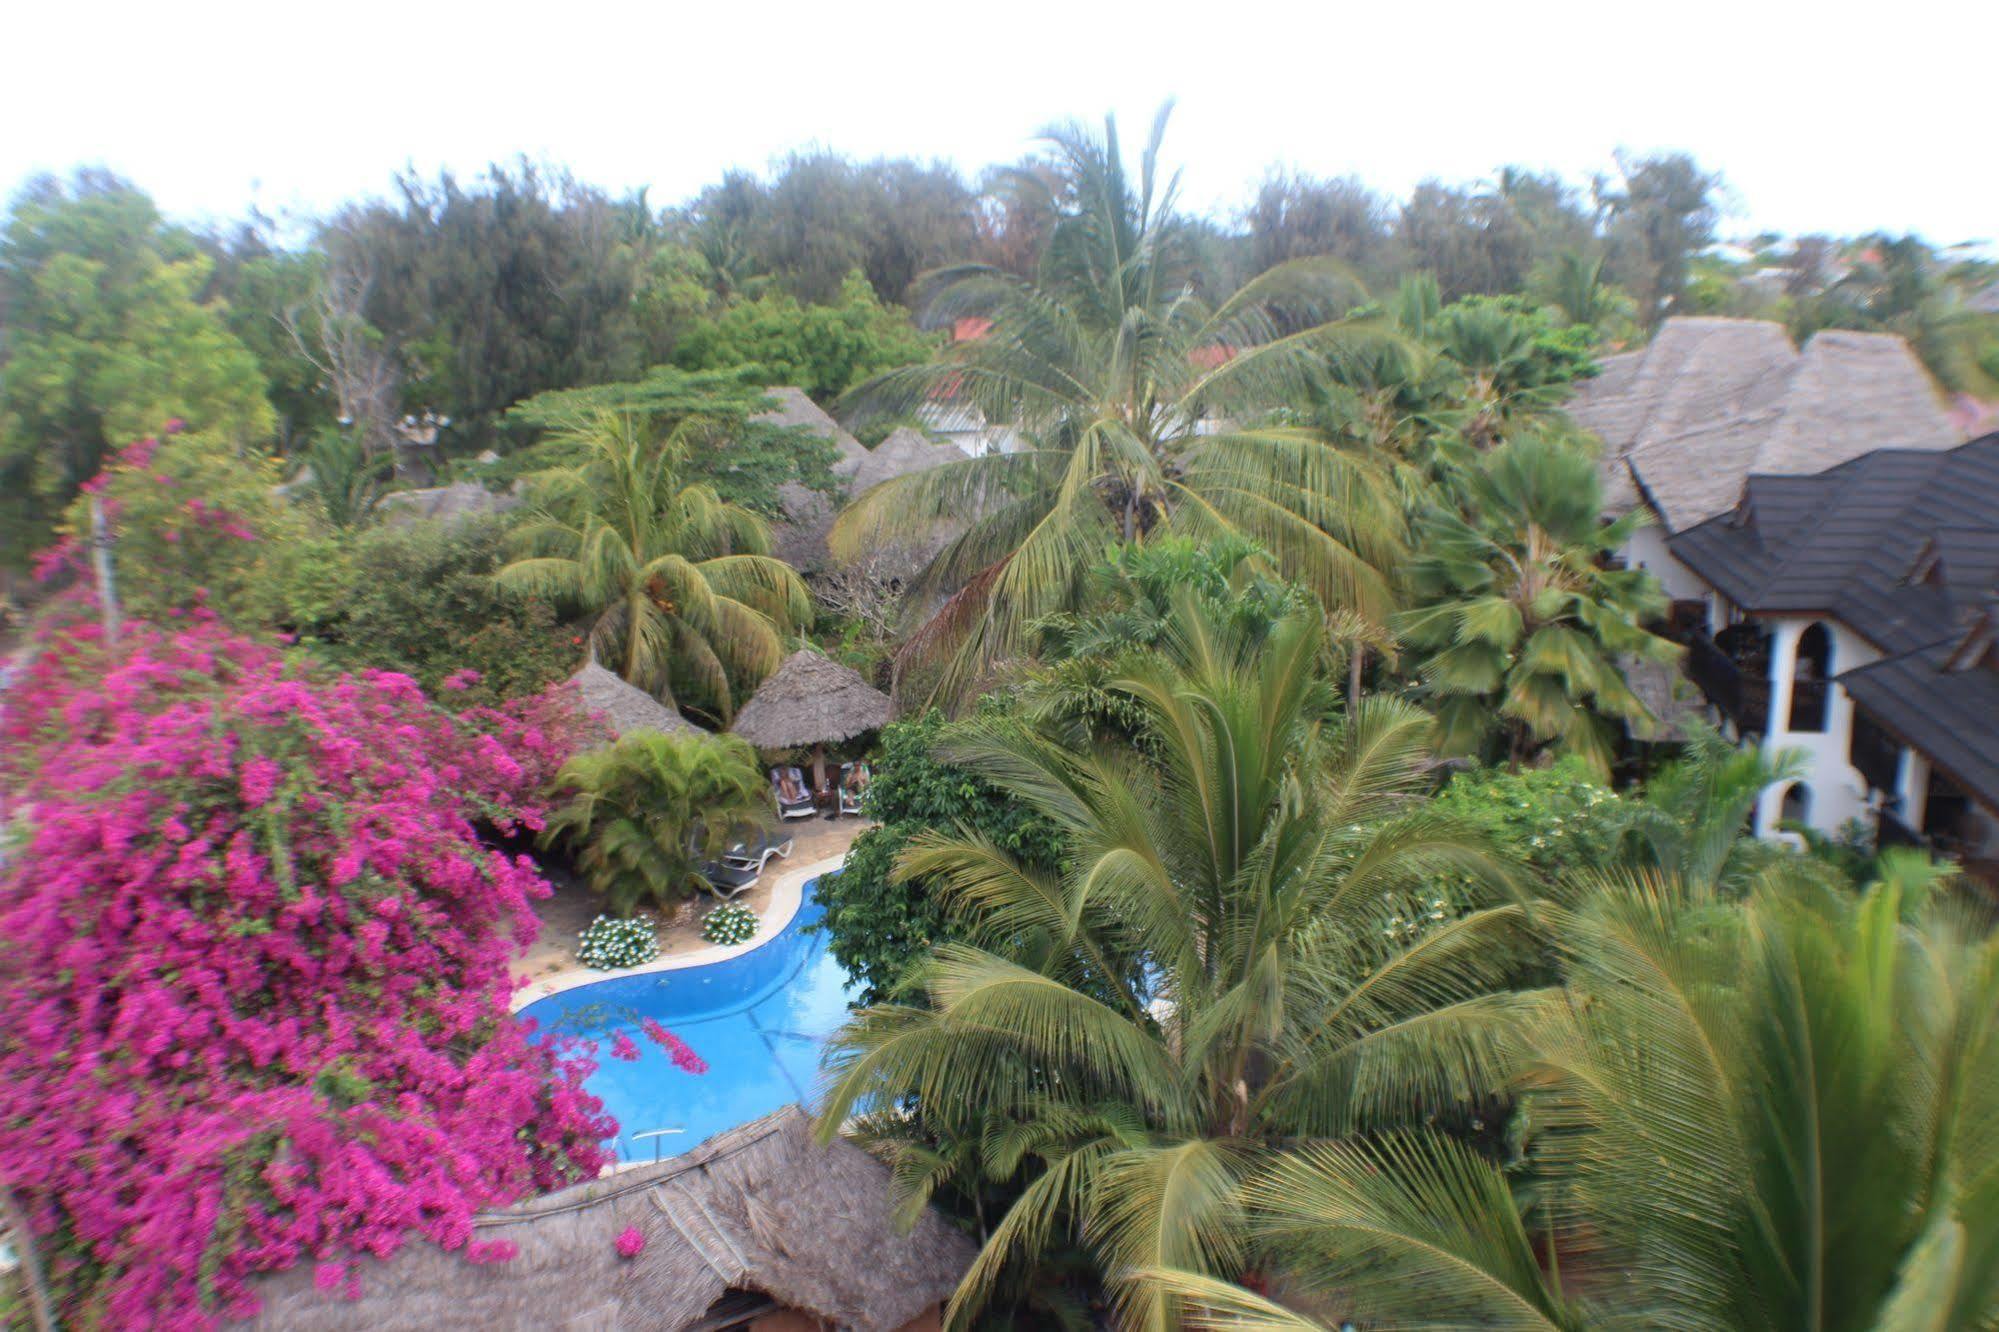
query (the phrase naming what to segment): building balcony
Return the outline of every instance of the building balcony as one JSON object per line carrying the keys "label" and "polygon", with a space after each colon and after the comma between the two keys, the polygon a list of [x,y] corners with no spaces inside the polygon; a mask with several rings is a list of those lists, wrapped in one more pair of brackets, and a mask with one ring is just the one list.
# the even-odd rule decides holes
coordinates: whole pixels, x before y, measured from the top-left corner
{"label": "building balcony", "polygon": [[1735,723],[1740,733],[1761,735],[1767,732],[1770,688],[1766,677],[1749,673],[1706,637],[1694,637],[1687,644],[1687,653],[1683,666],[1686,675],[1721,713]]}

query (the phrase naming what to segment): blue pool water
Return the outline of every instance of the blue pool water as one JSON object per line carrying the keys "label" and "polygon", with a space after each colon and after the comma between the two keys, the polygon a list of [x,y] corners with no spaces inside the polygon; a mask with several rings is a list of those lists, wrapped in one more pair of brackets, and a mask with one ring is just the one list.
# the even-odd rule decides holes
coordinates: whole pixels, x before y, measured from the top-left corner
{"label": "blue pool water", "polygon": [[[820,1049],[845,1018],[851,985],[844,970],[827,951],[825,934],[805,930],[822,916],[813,879],[805,885],[799,911],[779,934],[739,957],[697,967],[609,978],[541,999],[521,1011],[546,1030],[556,1029],[599,1041],[598,1068],[585,1084],[619,1123],[619,1134],[611,1143],[621,1161],[641,1161],[683,1153],[710,1136],[793,1102],[814,1103]],[[709,1066],[700,1076],[683,1072],[638,1029],[641,1019],[653,1018],[688,1044]],[[632,1063],[608,1057],[609,1041],[621,1029],[640,1047],[640,1058]],[[654,1137],[639,1137],[659,1128],[677,1131]]]}

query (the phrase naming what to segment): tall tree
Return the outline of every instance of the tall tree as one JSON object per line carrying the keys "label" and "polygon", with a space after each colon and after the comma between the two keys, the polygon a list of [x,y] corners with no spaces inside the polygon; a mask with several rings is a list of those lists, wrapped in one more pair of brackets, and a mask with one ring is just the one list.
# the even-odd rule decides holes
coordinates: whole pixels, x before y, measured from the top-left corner
{"label": "tall tree", "polygon": [[1649,330],[1671,313],[1684,288],[1692,255],[1712,241],[1720,212],[1721,176],[1704,171],[1690,155],[1674,153],[1639,158],[1620,153],[1617,159],[1618,179],[1599,178],[1595,184],[1595,197],[1607,220],[1610,267],[1615,280],[1635,295],[1642,324]]}
{"label": "tall tree", "polygon": [[1242,221],[1248,234],[1250,261],[1253,271],[1261,271],[1293,259],[1327,256],[1340,260],[1368,280],[1388,274],[1394,213],[1389,202],[1354,177],[1324,179],[1296,173],[1273,172],[1261,184]]}
{"label": "tall tree", "polygon": [[[863,1009],[833,1045],[834,1085],[819,1122],[829,1136],[856,1110],[907,1110],[910,1133],[949,1129],[971,1110],[985,1117],[982,1170],[1026,1186],[993,1227],[948,1312],[953,1326],[968,1326],[993,1288],[1068,1236],[1086,1247],[1107,1277],[1170,1264],[1234,1277],[1246,1261],[1237,1186],[1295,1138],[1339,1137],[1462,1094],[1494,1074],[1484,1064],[1508,1005],[1491,994],[1517,960],[1526,913],[1502,900],[1477,838],[1425,808],[1427,719],[1401,703],[1378,699],[1340,720],[1323,676],[1318,612],[1290,615],[1261,640],[1242,639],[1189,608],[1159,651],[1115,684],[1143,718],[1143,747],[1072,748],[1055,735],[988,728],[951,752],[1057,828],[1068,852],[1053,873],[973,836],[920,834],[902,860],[902,873],[927,876],[974,941],[937,947],[909,1000]],[[1142,1291],[1128,1291],[1123,1326],[1163,1327],[1161,1308]],[[941,1180],[916,1169],[903,1176],[920,1194]],[[1458,901],[1436,891],[1442,880],[1471,883]]]}
{"label": "tall tree", "polygon": [[680,336],[674,360],[689,370],[758,366],[767,384],[798,386],[823,404],[875,374],[928,359],[934,340],[915,330],[904,310],[880,303],[866,278],[857,269],[846,276],[832,304],[803,306],[784,292],[772,292],[728,308],[712,318],[690,325]]}
{"label": "tall tree", "polygon": [[922,535],[938,522],[973,520],[927,567],[922,586],[955,593],[915,641],[914,652],[947,662],[941,688],[951,698],[1021,647],[1034,620],[1074,604],[1081,577],[1107,542],[1171,531],[1204,538],[1231,531],[1251,538],[1327,602],[1379,620],[1388,609],[1389,573],[1399,549],[1400,517],[1381,471],[1300,428],[1271,422],[1273,411],[1301,393],[1318,358],[1333,344],[1384,334],[1370,325],[1330,322],[1353,304],[1356,288],[1335,264],[1301,259],[1268,271],[1212,305],[1195,292],[1188,232],[1174,210],[1174,184],[1158,173],[1163,111],[1144,150],[1136,180],[1128,175],[1113,122],[1099,138],[1074,125],[1049,132],[1075,203],[1056,226],[1032,281],[980,264],[936,273],[933,317],[977,316],[991,322],[983,337],[958,343],[929,365],[888,373],[855,392],[864,406],[902,415],[942,400],[969,406],[1024,435],[1026,448],[946,464],[877,486],[846,509],[831,535],[836,552],[851,552],[865,539]]}
{"label": "tall tree", "polygon": [[[1922,910],[1908,928],[1892,881],[1859,895],[1825,882],[1769,886],[1742,908],[1670,881],[1632,879],[1602,885],[1557,919],[1569,979],[1521,1024],[1517,1070],[1530,1124],[1522,1163],[1536,1187],[1518,1190],[1500,1168],[1454,1141],[1424,1132],[1353,1145],[1310,1146],[1276,1165],[1249,1190],[1259,1251],[1299,1302],[1333,1294],[1359,1323],[1394,1327],[1860,1329],[1984,1327],[1999,1313],[1999,1015],[1999,942],[1956,911]],[[1320,1324],[1248,1293],[1168,1275],[1160,1285],[1192,1297],[1196,1325],[1300,1330]]]}
{"label": "tall tree", "polygon": [[654,443],[627,417],[605,412],[568,430],[578,461],[536,476],[536,513],[519,531],[523,556],[499,571],[501,585],[562,601],[594,618],[588,639],[593,653],[629,681],[681,707],[727,723],[741,699],[779,663],[794,626],[808,621],[810,601],[795,571],[768,555],[768,527],[756,514],[720,499],[711,486],[683,482],[684,442],[674,438]]}
{"label": "tall tree", "polygon": [[83,482],[96,474],[111,451],[178,420],[234,446],[262,445],[275,423],[256,359],[229,330],[222,310],[199,300],[212,265],[191,236],[166,224],[148,197],[114,175],[85,170],[68,182],[45,176],[32,182],[13,200],[0,243],[0,306],[7,336],[0,344],[0,561],[18,561],[47,538],[51,524]]}
{"label": "tall tree", "polygon": [[356,313],[388,340],[404,371],[404,407],[422,407],[453,418],[454,448],[473,449],[492,442],[498,415],[515,402],[542,391],[635,377],[643,368],[634,302],[654,224],[642,196],[615,200],[567,175],[524,162],[513,168],[494,166],[469,186],[448,173],[431,183],[408,174],[398,179],[398,199],[347,208],[329,222],[321,239],[333,268],[361,276],[366,302]]}

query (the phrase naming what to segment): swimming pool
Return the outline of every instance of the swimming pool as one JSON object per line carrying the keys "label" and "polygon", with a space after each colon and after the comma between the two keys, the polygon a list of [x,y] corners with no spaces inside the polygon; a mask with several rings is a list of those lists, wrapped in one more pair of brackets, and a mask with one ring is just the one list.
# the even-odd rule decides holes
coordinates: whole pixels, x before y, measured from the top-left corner
{"label": "swimming pool", "polygon": [[[599,1066],[585,1084],[619,1123],[618,1136],[608,1142],[621,1161],[646,1161],[686,1151],[710,1136],[793,1102],[813,1103],[821,1048],[846,1017],[851,982],[827,950],[826,935],[806,928],[821,919],[816,878],[804,884],[798,911],[777,936],[738,956],[700,966],[609,978],[557,993],[527,1006],[519,1015],[536,1019],[542,1029],[574,1033],[599,1042]],[[675,1068],[668,1055],[638,1030],[643,1019],[655,1019],[688,1044],[709,1066],[704,1074],[692,1075]],[[608,1057],[608,1044],[621,1029],[639,1046],[640,1057],[631,1063]]]}

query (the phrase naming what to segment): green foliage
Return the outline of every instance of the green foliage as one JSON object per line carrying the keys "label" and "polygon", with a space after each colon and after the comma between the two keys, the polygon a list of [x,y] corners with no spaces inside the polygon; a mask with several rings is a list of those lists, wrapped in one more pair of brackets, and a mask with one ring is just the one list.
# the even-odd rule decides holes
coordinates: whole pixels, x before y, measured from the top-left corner
{"label": "green foliage", "polygon": [[222,311],[200,300],[211,266],[189,236],[166,225],[148,197],[113,176],[85,171],[67,184],[47,176],[33,181],[14,198],[0,241],[0,309],[5,309],[6,335],[0,368],[0,560],[17,561],[46,540],[56,516],[115,449],[179,419],[203,435],[237,447],[263,444],[275,421],[256,359],[229,330]]}
{"label": "green foliage", "polygon": [[[107,460],[98,490],[114,543],[112,559],[118,596],[127,615],[159,621],[201,605],[237,625],[254,621],[263,602],[272,566],[305,531],[296,514],[276,496],[277,466],[261,453],[241,451],[226,438],[206,434],[175,432],[134,443]],[[61,533],[80,558],[92,535],[89,497],[77,496],[65,516]]]}
{"label": "green foliage", "polygon": [[1691,156],[1678,152],[1639,158],[1618,154],[1616,180],[1601,178],[1595,183],[1596,202],[1607,218],[1608,270],[1610,277],[1633,295],[1641,324],[1649,329],[1677,309],[1693,255],[1712,240],[1720,212],[1721,176],[1704,171]]}
{"label": "green foliage", "polygon": [[511,168],[494,165],[468,186],[446,172],[433,184],[408,173],[398,178],[396,200],[350,207],[331,220],[321,238],[331,262],[366,279],[365,321],[383,334],[406,368],[405,406],[429,408],[454,420],[446,445],[468,454],[495,442],[498,416],[513,403],[548,390],[634,378],[645,366],[635,303],[653,223],[642,198],[613,199],[567,174],[523,162]]}
{"label": "green foliage", "polygon": [[641,905],[669,907],[710,887],[701,870],[709,846],[745,826],[756,827],[772,817],[769,794],[752,746],[737,736],[634,731],[611,744],[573,757],[559,772],[554,786],[568,798],[551,816],[542,836],[545,844],[567,844],[583,876],[617,913],[628,916]]}
{"label": "green foliage", "polygon": [[1481,766],[1456,774],[1438,796],[1435,808],[1485,832],[1494,842],[1534,870],[1542,880],[1567,873],[1607,870],[1618,862],[1620,796],[1601,783],[1584,762],[1571,756],[1548,768],[1512,770]]}
{"label": "green foliage", "polygon": [[[950,596],[905,650],[914,665],[943,665],[936,695],[959,704],[991,670],[1023,653],[1036,621],[1076,606],[1083,574],[1106,544],[1176,534],[1203,540],[1234,533],[1268,550],[1279,571],[1309,587],[1328,609],[1348,609],[1378,624],[1388,613],[1390,572],[1401,550],[1402,516],[1380,467],[1310,432],[1272,419],[1272,412],[1307,383],[1326,348],[1390,336],[1376,323],[1343,321],[1359,290],[1349,275],[1328,261],[1297,260],[1252,278],[1225,298],[1209,301],[1193,290],[1197,231],[1176,211],[1172,181],[1160,173],[1161,112],[1134,173],[1127,169],[1113,122],[1098,136],[1072,124],[1050,132],[1063,202],[1032,282],[989,266],[965,265],[936,274],[930,315],[989,319],[985,336],[955,344],[934,363],[880,376],[852,395],[868,409],[901,414],[946,392],[992,421],[1012,423],[1035,447],[971,458],[882,482],[847,506],[829,537],[835,556],[850,557],[872,541],[925,537],[941,523],[975,518],[928,563],[914,590]],[[1217,418],[1233,428],[1212,434],[1204,426]]]}
{"label": "green foliage", "polygon": [[1617,722],[1645,735],[1654,720],[1623,679],[1622,658],[1670,662],[1680,649],[1643,627],[1665,612],[1666,598],[1647,571],[1605,568],[1605,557],[1620,547],[1642,515],[1602,525],[1600,487],[1593,459],[1558,438],[1536,433],[1511,440],[1493,450],[1465,480],[1466,512],[1435,503],[1420,525],[1419,552],[1408,573],[1418,603],[1398,622],[1404,642],[1416,653],[1423,689],[1438,701],[1439,744],[1447,754],[1485,754],[1497,742],[1515,762],[1545,744],[1578,756],[1607,777]]}
{"label": "green foliage", "polygon": [[918,834],[966,830],[1034,867],[1052,870],[1061,845],[1054,822],[1008,795],[970,767],[949,761],[940,752],[957,730],[933,711],[917,719],[895,722],[882,729],[865,800],[865,813],[879,824],[857,837],[839,874],[821,879],[817,898],[826,909],[823,925],[833,955],[862,987],[861,1002],[882,1002],[897,992],[911,969],[941,943],[961,936],[927,878],[897,876],[897,861]]}
{"label": "green foliage", "polygon": [[[500,588],[492,577],[505,558],[511,524],[499,516],[472,516],[454,520],[420,520],[367,529],[344,537],[295,542],[276,552],[264,613],[269,622],[297,634],[308,649],[341,667],[392,670],[412,676],[434,697],[449,705],[494,703],[534,693],[574,672],[583,650],[559,623],[552,604]],[[479,677],[462,691],[442,689],[446,680],[468,670]]]}
{"label": "green foliage", "polygon": [[852,272],[842,283],[835,304],[801,305],[789,295],[778,291],[732,307],[684,331],[675,353],[675,363],[692,370],[757,366],[765,384],[797,386],[823,404],[875,374],[927,360],[937,340],[916,330],[902,309],[883,305],[860,272]]}
{"label": "green foliage", "polygon": [[688,451],[683,436],[657,442],[640,433],[634,417],[603,413],[578,423],[553,441],[554,450],[577,461],[534,476],[535,510],[516,534],[520,557],[499,571],[500,584],[529,596],[546,597],[591,618],[591,651],[633,685],[727,724],[737,704],[779,664],[794,626],[809,621],[811,602],[796,572],[768,555],[768,527],[755,513],[722,500],[711,486],[686,483],[681,470]]}
{"label": "green foliage", "polygon": [[755,936],[759,923],[756,913],[743,903],[725,903],[712,909],[703,920],[701,936],[706,942],[726,946],[734,946],[746,943]]}
{"label": "green foliage", "polygon": [[580,965],[599,970],[618,970],[649,963],[660,955],[656,929],[650,921],[642,918],[599,915],[584,930],[578,940],[576,956]]}
{"label": "green foliage", "polygon": [[358,431],[331,426],[321,429],[305,452],[304,471],[296,484],[309,495],[323,521],[333,529],[345,529],[361,526],[374,516],[386,480],[392,472],[392,458],[386,453],[370,455]]}
{"label": "green foliage", "polygon": [[710,486],[720,499],[772,518],[781,515],[780,487],[794,481],[819,492],[832,492],[838,485],[831,469],[840,456],[832,442],[802,427],[788,427],[756,419],[775,405],[765,390],[770,382],[754,366],[695,372],[658,365],[637,381],[544,393],[517,404],[506,414],[509,425],[552,432],[548,438],[510,460],[497,479],[573,464],[581,455],[575,444],[579,432],[607,413],[631,418],[645,438],[679,437],[686,451],[682,466],[685,480]]}
{"label": "green foliage", "polygon": [[[833,1133],[852,1111],[901,1113],[939,1167],[903,1183],[926,1197],[971,1164],[931,1143],[975,1131],[984,1177],[1022,1185],[952,1302],[948,1322],[967,1327],[996,1287],[1046,1282],[1035,1264],[1066,1235],[1078,1236],[1109,1281],[1158,1265],[1235,1276],[1247,1262],[1238,1186],[1263,1163],[1298,1139],[1339,1137],[1417,1116],[1491,1085],[1513,1001],[1497,991],[1524,960],[1529,920],[1476,833],[1428,808],[1427,718],[1395,700],[1369,699],[1350,719],[1328,715],[1318,612],[1290,615],[1259,646],[1192,613],[1175,628],[1184,659],[1135,668],[1124,685],[1145,713],[1151,746],[1079,749],[1046,732],[974,724],[945,750],[1059,828],[1066,851],[1052,872],[966,832],[920,834],[901,857],[900,876],[929,876],[963,930],[913,973],[911,998],[865,1008],[835,1040],[821,1133]],[[1160,1327],[1163,1312],[1146,1289],[1121,1288],[1119,1324]],[[1463,874],[1476,885],[1444,909],[1435,885]],[[1420,912],[1426,923],[1411,932],[1396,926]]]}
{"label": "green foliage", "polygon": [[1526,1166],[1541,1185],[1523,1196],[1493,1164],[1426,1132],[1352,1149],[1309,1148],[1279,1163],[1246,1191],[1259,1258],[1296,1296],[1333,1295],[1359,1324],[1419,1328],[1505,1327],[1972,1328],[1999,1320],[1999,1187],[1990,1165],[1999,1142],[1999,939],[1953,910],[1922,910],[1907,927],[1897,886],[1884,882],[1858,897],[1810,878],[1772,884],[1732,907],[1670,878],[1604,881],[1561,916],[1559,936],[1569,966],[1566,986],[1538,997],[1521,1021],[1512,1059],[1527,1100]]}

